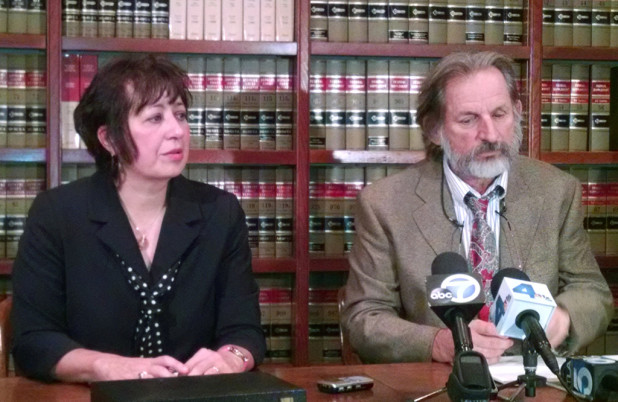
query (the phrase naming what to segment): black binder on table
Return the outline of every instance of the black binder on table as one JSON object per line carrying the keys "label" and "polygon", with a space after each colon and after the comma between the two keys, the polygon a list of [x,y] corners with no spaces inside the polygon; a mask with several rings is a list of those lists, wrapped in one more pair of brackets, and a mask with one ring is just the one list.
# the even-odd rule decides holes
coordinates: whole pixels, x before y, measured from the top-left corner
{"label": "black binder on table", "polygon": [[114,401],[131,402],[168,402],[172,401],[193,402],[203,401],[232,402],[242,401],[247,402],[264,401],[306,402],[306,394],[305,390],[264,372],[248,372],[244,373],[207,376],[163,378],[95,382],[91,384],[91,402],[110,402]]}

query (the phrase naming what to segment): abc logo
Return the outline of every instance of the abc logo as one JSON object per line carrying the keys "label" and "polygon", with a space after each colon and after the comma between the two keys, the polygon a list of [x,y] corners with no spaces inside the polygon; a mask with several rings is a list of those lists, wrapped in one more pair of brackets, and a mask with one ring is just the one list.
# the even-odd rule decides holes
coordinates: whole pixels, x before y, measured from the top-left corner
{"label": "abc logo", "polygon": [[430,298],[433,300],[448,300],[452,299],[453,296],[451,292],[446,289],[441,288],[437,288],[432,290],[430,294]]}
{"label": "abc logo", "polygon": [[441,288],[448,290],[452,293],[452,301],[456,303],[465,303],[470,302],[477,298],[482,290],[480,284],[474,277],[464,274],[457,274],[446,277],[441,284]]}

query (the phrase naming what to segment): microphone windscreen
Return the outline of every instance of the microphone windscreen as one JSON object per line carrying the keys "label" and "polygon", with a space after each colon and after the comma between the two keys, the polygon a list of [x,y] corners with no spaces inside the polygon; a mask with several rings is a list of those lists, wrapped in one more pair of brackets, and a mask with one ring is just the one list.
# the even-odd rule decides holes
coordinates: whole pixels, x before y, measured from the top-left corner
{"label": "microphone windscreen", "polygon": [[499,290],[501,285],[504,278],[507,277],[520,280],[531,281],[528,275],[521,270],[516,268],[503,268],[498,271],[493,277],[491,284],[491,295],[495,298]]}
{"label": "microphone windscreen", "polygon": [[440,254],[436,257],[432,263],[431,269],[432,275],[447,275],[459,273],[468,273],[468,268],[466,260],[459,254],[454,252],[445,252]]}

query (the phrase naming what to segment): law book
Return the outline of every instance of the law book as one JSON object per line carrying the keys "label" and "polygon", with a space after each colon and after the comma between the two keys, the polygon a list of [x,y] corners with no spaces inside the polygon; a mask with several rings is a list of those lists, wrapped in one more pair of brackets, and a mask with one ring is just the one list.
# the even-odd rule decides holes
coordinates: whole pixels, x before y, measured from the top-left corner
{"label": "law book", "polygon": [[63,35],[70,37],[76,37],[80,36],[81,32],[80,24],[81,16],[81,9],[79,0],[62,0],[62,19]]}
{"label": "law book", "polygon": [[[7,17],[8,19],[8,5],[6,1],[7,0],[4,0],[0,1],[0,33],[6,33],[8,28],[7,26],[8,24]],[[0,244],[0,249],[2,249],[2,247]]]}
{"label": "law book", "polygon": [[[276,7],[275,0],[260,0],[260,41],[270,42],[275,41],[276,37],[276,28],[275,23],[276,11]],[[325,10],[324,20],[324,24],[327,24],[326,17],[326,0],[323,1]]]}
{"label": "law book", "polygon": [[428,30],[429,34],[428,43],[433,44],[447,44],[447,21],[448,15],[447,4],[447,0],[429,0],[429,13]]}
{"label": "law book", "polygon": [[364,188],[364,168],[359,166],[349,166],[344,168],[344,206],[343,210],[344,222],[344,253],[348,253],[351,251],[355,235],[355,208],[357,195]]}
{"label": "law book", "polygon": [[206,60],[205,85],[205,149],[223,149],[223,57],[218,57],[208,56]]}
{"label": "law book", "polygon": [[259,149],[259,124],[260,102],[260,63],[258,58],[243,58],[241,61],[241,81],[240,104],[240,149],[255,150]]}
{"label": "law book", "polygon": [[276,41],[281,42],[290,42],[294,41],[294,0],[276,0],[275,3],[276,10],[275,11],[275,29]]}
{"label": "law book", "polygon": [[555,11],[554,34],[554,46],[572,46],[573,42],[573,0],[555,0]]}
{"label": "law book", "polygon": [[270,353],[271,349],[271,315],[273,301],[272,286],[272,278],[274,274],[257,274],[255,278],[259,288],[259,297],[260,319],[262,330],[264,334],[266,346],[266,352],[263,363],[270,363],[271,361]]}
{"label": "law book", "polygon": [[424,44],[428,43],[429,15],[428,0],[410,0],[408,4],[408,41],[412,44]]}
{"label": "law book", "polygon": [[610,47],[618,47],[618,0],[611,0],[610,11]]}
{"label": "law book", "polygon": [[208,166],[203,164],[188,164],[189,169],[188,174],[188,178],[191,180],[203,183],[208,185]]}
{"label": "law book", "polygon": [[221,8],[222,6],[221,0],[204,0],[204,39],[207,40],[216,41],[221,40],[222,28],[221,24],[222,24],[221,18],[222,14]]}
{"label": "law book", "polygon": [[368,0],[368,42],[373,43],[384,43],[388,42],[388,4],[387,0]]}
{"label": "law book", "polygon": [[325,201],[324,197],[325,189],[325,167],[318,167],[314,166],[310,167],[309,178],[309,241],[308,250],[310,255],[323,256],[325,251],[324,224],[325,226]]}
{"label": "law book", "polygon": [[225,57],[223,61],[223,149],[240,149],[240,94],[241,86],[240,57]]}
{"label": "law book", "polygon": [[465,44],[466,19],[466,0],[448,0],[447,5],[447,44]]}
{"label": "law book", "polygon": [[416,119],[418,104],[418,97],[420,93],[420,89],[423,82],[429,71],[429,62],[421,59],[414,59],[410,61],[410,76],[409,80],[410,84],[409,101],[409,109],[410,113],[409,122],[409,134],[410,150],[421,151],[425,149],[421,128]]}
{"label": "law book", "polygon": [[592,8],[592,0],[573,0],[573,46],[591,46]]}
{"label": "law book", "polygon": [[[524,30],[523,32],[524,10],[522,0],[504,0],[504,34],[503,39],[504,45],[523,45],[523,38]],[[572,16],[572,9],[571,14]]]}
{"label": "law book", "polygon": [[[608,151],[615,148],[610,148],[610,120],[612,103],[611,102],[611,71],[610,66],[601,64],[592,64],[590,75],[590,104],[589,135],[590,139],[589,148],[590,151]],[[618,110],[613,110],[614,117],[618,114]]]}
{"label": "law book", "polygon": [[294,92],[292,70],[292,64],[290,58],[278,58],[276,61],[276,150],[292,150],[294,115]]}
{"label": "law book", "polygon": [[589,109],[590,83],[590,64],[574,63],[571,66],[571,88],[570,107],[569,130],[569,151],[586,151],[588,148]]}
{"label": "law book", "polygon": [[10,33],[24,34],[27,33],[27,20],[28,0],[8,0],[7,19],[7,32]]}
{"label": "law book", "polygon": [[27,21],[27,34],[45,34],[47,25],[46,20],[46,0],[28,0]]}
{"label": "law book", "polygon": [[260,41],[260,0],[244,0],[243,5],[243,41]]}
{"label": "law book", "polygon": [[187,40],[202,40],[204,37],[204,0],[188,0],[187,5]]}
{"label": "law book", "polygon": [[243,21],[243,0],[227,0],[222,4],[221,13],[221,26],[222,34],[221,39],[225,41],[242,41],[243,35],[242,23]]}
{"label": "law book", "polygon": [[7,134],[8,112],[8,55],[5,53],[0,53],[0,147],[7,147]]}
{"label": "law book", "polygon": [[569,121],[570,105],[571,83],[571,68],[569,64],[554,63],[552,66],[552,83],[551,114],[552,119],[551,128],[551,151],[567,151],[569,147]]}
{"label": "law book", "polygon": [[542,32],[542,42],[543,46],[554,46],[554,31],[555,15],[554,0],[543,0],[543,9],[542,13],[543,17]]}
{"label": "law book", "polygon": [[152,4],[158,0],[144,1],[137,0],[134,2],[133,17],[133,38],[151,38],[152,36],[151,30],[152,22]]}
{"label": "law book", "polygon": [[[217,188],[224,189],[224,183],[225,169],[223,166],[211,165],[208,168],[207,178],[208,180],[208,184],[212,185]],[[242,200],[241,205],[242,207]],[[243,195],[244,198],[244,192]],[[244,210],[244,205],[243,208]]]}
{"label": "law book", "polygon": [[235,196],[240,202],[242,199],[242,168],[238,167],[233,167],[225,166],[223,170],[223,189],[228,192],[235,195]]}
{"label": "law book", "polygon": [[259,63],[259,120],[258,124],[259,142],[259,150],[276,150],[276,59],[271,57],[266,58],[260,58]]}
{"label": "law book", "polygon": [[[124,1],[116,3],[116,24],[115,31],[116,37],[125,38],[131,38],[133,35],[133,11],[134,13],[133,1]],[[173,3],[179,0],[170,0],[170,10]],[[170,24],[172,22],[170,17]]]}
{"label": "law book", "polygon": [[187,119],[190,131],[190,149],[205,149],[205,81],[206,57],[199,55],[192,55],[187,57],[187,68],[188,84],[189,90],[192,96],[192,101],[187,111]]}
{"label": "law book", "polygon": [[611,37],[612,6],[610,0],[597,0],[592,2],[592,21],[591,46],[610,46]]}
{"label": "law book", "polygon": [[368,0],[349,0],[348,11],[349,16],[348,19],[348,41],[353,42],[366,43],[368,40]]}
{"label": "law book", "polygon": [[541,142],[540,147],[541,151],[551,151],[551,134],[552,118],[551,114],[552,106],[552,65],[549,63],[543,63],[541,71]]}
{"label": "law book", "polygon": [[321,272],[312,272],[309,277],[308,313],[308,358],[310,363],[322,363],[323,338],[323,310],[321,304]]}
{"label": "law book", "polygon": [[485,44],[485,0],[466,0],[465,27],[465,44]]}
{"label": "law book", "polygon": [[292,324],[293,320],[292,311],[292,277],[289,275],[280,275],[275,276],[275,282],[273,286],[273,302],[271,314],[271,363],[287,363],[291,361],[292,353]]}
{"label": "law book", "polygon": [[409,97],[410,85],[409,80],[410,70],[409,61],[400,59],[391,59],[389,62],[389,97],[388,101],[389,115],[388,126],[389,146],[389,150],[410,150],[409,121],[410,116],[409,111]]}
{"label": "law book", "polygon": [[6,164],[0,163],[0,259],[6,259],[6,205],[7,201],[6,196],[6,188],[7,180],[6,171],[7,167]]}
{"label": "law book", "polygon": [[6,258],[12,259],[16,257],[18,242],[24,228],[27,213],[26,206],[25,192],[26,164],[8,164],[6,167],[6,214],[5,222],[6,244]]}
{"label": "law book", "polygon": [[315,41],[328,41],[328,0],[310,0],[310,11],[309,30],[310,40]]}
{"label": "law book", "polygon": [[396,43],[408,43],[408,0],[388,0],[388,28],[389,42]]}
{"label": "law book", "polygon": [[28,54],[26,57],[26,116],[25,139],[27,148],[44,148],[46,144],[46,60],[44,55],[40,54]]}
{"label": "law book", "polygon": [[98,28],[97,19],[98,13],[97,0],[81,0],[81,26],[80,37],[98,37]]}
{"label": "law book", "polygon": [[388,101],[389,93],[388,60],[370,59],[367,62],[367,119],[367,150],[389,150],[388,125],[388,121],[389,105]]}
{"label": "law book", "polygon": [[485,45],[503,45],[504,29],[504,0],[485,0],[485,16],[484,29]]}
{"label": "law book", "polygon": [[24,148],[26,145],[26,54],[12,53],[8,55],[7,88],[7,111],[8,115],[7,124],[7,146],[10,148]]}
{"label": "law book", "polygon": [[309,143],[310,149],[325,149],[326,142],[325,135],[325,112],[326,108],[325,89],[326,64],[326,60],[313,57],[310,61],[309,96]]}
{"label": "law book", "polygon": [[187,39],[187,0],[170,0],[169,31],[169,39],[182,40]]}
{"label": "law book", "polygon": [[[84,93],[91,83],[98,70],[98,60],[99,56],[95,54],[80,54],[79,57],[79,93],[80,99]],[[40,58],[39,62],[44,69],[45,66],[45,58]]]}
{"label": "law book", "polygon": [[328,42],[348,42],[348,4],[347,0],[328,0]]}
{"label": "law book", "polygon": [[37,195],[46,190],[46,183],[45,179],[46,175],[45,166],[42,164],[25,164],[24,197],[24,210],[28,213],[33,202]]}
{"label": "law book", "polygon": [[80,64],[79,55],[75,54],[65,53],[62,59],[61,95],[60,112],[62,149],[79,149],[80,140],[74,126],[73,113],[79,101],[80,96],[79,75]]}
{"label": "law book", "polygon": [[261,258],[270,258],[275,257],[275,247],[276,227],[275,223],[276,217],[276,168],[272,167],[259,167],[259,173],[258,230],[258,256]]}
{"label": "law book", "polygon": [[[97,3],[97,31],[99,37],[105,37],[110,38],[115,36],[116,14],[116,6],[115,2],[108,0],[98,0]],[[153,25],[154,23],[154,9],[153,11]],[[157,4],[166,2],[156,2]],[[167,35],[164,37],[167,38]]]}
{"label": "law book", "polygon": [[325,117],[325,148],[330,150],[345,149],[345,123],[346,101],[345,74],[346,76],[346,60],[342,59],[328,59],[326,62],[326,76],[324,85],[326,106]]}
{"label": "law book", "polygon": [[607,221],[607,187],[606,189],[607,182],[605,168],[592,167],[588,169],[588,191],[587,214],[587,222],[588,220],[587,230],[592,250],[595,255],[605,255],[606,251]]}
{"label": "law book", "polygon": [[152,1],[151,16],[151,37],[159,39],[165,39],[169,38],[169,22],[170,4],[170,0],[160,0],[156,1]]}
{"label": "law book", "polygon": [[386,177],[386,166],[382,165],[373,165],[365,167],[365,186],[367,186],[385,177]]}
{"label": "law book", "polygon": [[614,168],[610,168],[606,170],[607,190],[607,222],[606,245],[606,255],[618,255],[618,169]]}
{"label": "law book", "polygon": [[275,258],[289,258],[293,256],[293,220],[294,208],[294,171],[292,167],[288,166],[278,166],[276,169],[276,191],[275,214]]}
{"label": "law book", "polygon": [[257,256],[258,254],[258,237],[259,201],[259,170],[254,167],[242,167],[242,190],[241,205],[246,217],[246,221],[248,229],[248,240],[252,255]]}
{"label": "law book", "polygon": [[330,166],[325,168],[324,200],[325,206],[324,240],[325,246],[325,255],[330,256],[343,255],[344,245],[344,200],[345,178],[345,167],[340,165],[338,166]]}
{"label": "law book", "polygon": [[366,61],[363,59],[349,59],[346,61],[345,88],[345,145],[346,149],[357,150],[364,150],[366,147]]}

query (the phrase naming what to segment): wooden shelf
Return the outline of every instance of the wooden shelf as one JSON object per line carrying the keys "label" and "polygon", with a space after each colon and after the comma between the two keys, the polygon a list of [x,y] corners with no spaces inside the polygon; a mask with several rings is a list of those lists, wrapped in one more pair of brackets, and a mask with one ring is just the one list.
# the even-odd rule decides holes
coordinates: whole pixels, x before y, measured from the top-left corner
{"label": "wooden shelf", "polygon": [[45,149],[41,148],[0,148],[0,162],[33,162],[46,163],[46,154]]}
{"label": "wooden shelf", "polygon": [[543,46],[543,59],[566,60],[604,61],[616,61],[618,49],[606,47],[551,47]]}
{"label": "wooden shelf", "polygon": [[330,56],[387,57],[407,57],[440,58],[457,51],[468,51],[472,50],[481,51],[496,51],[507,55],[512,58],[520,60],[522,59],[527,60],[530,55],[530,48],[526,46],[478,45],[422,45],[391,43],[360,43],[338,42],[328,42],[312,41],[310,44],[310,51],[311,55]]}
{"label": "wooden shelf", "polygon": [[607,152],[541,152],[540,159],[551,164],[614,164],[618,163],[618,151],[609,151]]}
{"label": "wooden shelf", "polygon": [[228,54],[251,55],[296,56],[298,48],[297,42],[252,42],[185,40],[153,39],[118,38],[94,38],[72,37],[62,37],[62,51],[94,52],[136,52],[159,53],[206,54]]}
{"label": "wooden shelf", "polygon": [[0,275],[11,275],[13,260],[5,259],[0,259]]}
{"label": "wooden shelf", "polygon": [[337,150],[310,150],[310,163],[315,164],[357,163],[360,164],[413,164],[422,161],[425,157],[425,151],[391,151]]}
{"label": "wooden shelf", "polygon": [[614,256],[597,256],[596,258],[599,265],[602,270],[614,270],[618,271],[618,255]]}
{"label": "wooden shelf", "polygon": [[349,265],[347,257],[311,257],[309,266],[311,272],[333,272],[331,271],[340,272],[347,272],[349,269]]}
{"label": "wooden shelf", "polygon": [[24,34],[12,34],[0,33],[0,48],[7,49],[23,49],[46,50],[46,35]]}

